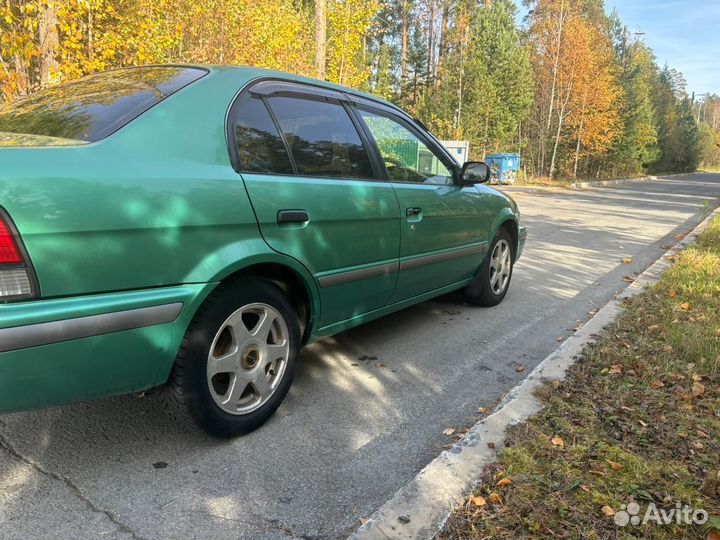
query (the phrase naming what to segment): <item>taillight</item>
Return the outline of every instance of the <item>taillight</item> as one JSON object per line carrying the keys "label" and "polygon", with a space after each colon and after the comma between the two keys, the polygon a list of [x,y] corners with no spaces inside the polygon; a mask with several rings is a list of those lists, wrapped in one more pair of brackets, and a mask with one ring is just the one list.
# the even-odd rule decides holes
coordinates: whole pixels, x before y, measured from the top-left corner
{"label": "taillight", "polygon": [[33,297],[37,295],[37,289],[35,277],[30,262],[24,249],[19,235],[8,215],[0,208],[0,302]]}

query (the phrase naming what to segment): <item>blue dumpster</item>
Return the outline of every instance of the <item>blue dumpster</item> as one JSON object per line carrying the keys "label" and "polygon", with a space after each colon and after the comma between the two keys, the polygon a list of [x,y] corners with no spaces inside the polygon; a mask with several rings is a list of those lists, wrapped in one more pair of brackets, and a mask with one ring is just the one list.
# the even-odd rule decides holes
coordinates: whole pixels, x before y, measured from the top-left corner
{"label": "blue dumpster", "polygon": [[496,181],[501,184],[513,184],[517,179],[518,173],[520,166],[520,155],[511,153],[505,153],[487,156],[486,161],[491,170],[491,182]]}

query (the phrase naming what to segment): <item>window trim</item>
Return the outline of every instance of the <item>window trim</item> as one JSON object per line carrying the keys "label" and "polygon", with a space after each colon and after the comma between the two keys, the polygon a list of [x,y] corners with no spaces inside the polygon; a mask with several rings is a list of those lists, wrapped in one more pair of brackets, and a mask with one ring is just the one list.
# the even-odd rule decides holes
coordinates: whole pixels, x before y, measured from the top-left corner
{"label": "window trim", "polygon": [[396,113],[388,108],[369,105],[365,102],[360,104],[354,104],[355,113],[358,119],[361,123],[366,134],[373,142],[374,150],[377,154],[381,163],[386,181],[393,183],[438,187],[439,184],[425,184],[421,182],[395,180],[391,180],[380,149],[368,125],[362,117],[361,111],[367,112],[388,118],[404,127],[419,139],[451,173],[452,185],[456,186],[460,185],[457,178],[460,167],[441,144],[433,137],[416,126],[415,122]]}
{"label": "window trim", "polygon": [[[373,139],[366,133],[364,124],[357,116],[352,108],[352,95],[343,92],[304,82],[299,82],[273,77],[261,77],[250,82],[238,91],[234,97],[226,116],[226,142],[232,168],[239,174],[257,174],[272,176],[325,179],[330,180],[387,182],[387,173]],[[268,102],[268,98],[276,96],[338,104],[344,109],[356,131],[370,162],[374,177],[316,176],[299,174],[294,158],[274,111]],[[241,170],[234,127],[239,111],[240,99],[248,93],[255,93],[265,105],[282,140],[294,171],[292,174],[245,171]],[[255,90],[260,86],[260,91]]]}

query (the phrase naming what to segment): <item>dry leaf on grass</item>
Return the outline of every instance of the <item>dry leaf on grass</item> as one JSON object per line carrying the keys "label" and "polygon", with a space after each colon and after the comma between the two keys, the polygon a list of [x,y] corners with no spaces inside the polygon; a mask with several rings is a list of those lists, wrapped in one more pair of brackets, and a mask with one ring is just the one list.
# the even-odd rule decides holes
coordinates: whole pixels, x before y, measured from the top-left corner
{"label": "dry leaf on grass", "polygon": [[500,487],[504,487],[509,485],[513,483],[511,478],[503,478],[496,483],[496,486]]}
{"label": "dry leaf on grass", "polygon": [[709,438],[709,434],[702,430],[697,430],[696,434],[697,432],[698,437],[703,438]]}
{"label": "dry leaf on grass", "polygon": [[621,471],[624,467],[622,464],[610,461],[608,461],[608,463],[612,470],[617,471]]}
{"label": "dry leaf on grass", "polygon": [[689,311],[691,307],[689,303],[685,302],[686,303],[681,303],[679,307],[680,307],[681,310],[685,311]]}
{"label": "dry leaf on grass", "polygon": [[610,366],[609,373],[612,374],[621,374],[622,372],[622,367],[619,365],[615,364]]}
{"label": "dry leaf on grass", "polygon": [[705,386],[702,384],[698,382],[694,382],[692,386],[692,393],[693,397],[697,397],[702,396],[705,392]]}
{"label": "dry leaf on grass", "polygon": [[650,383],[650,387],[654,389],[656,389],[661,388],[665,386],[663,382],[659,380],[655,380]]}
{"label": "dry leaf on grass", "polygon": [[565,445],[564,441],[562,438],[558,437],[554,437],[551,439],[551,443],[555,446],[559,447],[560,449],[564,449]]}
{"label": "dry leaf on grass", "polygon": [[611,507],[607,505],[606,505],[601,508],[601,512],[606,516],[609,517],[613,517],[615,514],[615,510]]}
{"label": "dry leaf on grass", "polygon": [[471,505],[472,504],[477,507],[482,507],[487,505],[487,502],[484,497],[480,496],[474,496],[470,498]]}
{"label": "dry leaf on grass", "polygon": [[591,487],[585,484],[581,484],[583,485],[580,485],[580,489],[585,492],[587,493],[591,492]]}
{"label": "dry leaf on grass", "polygon": [[490,493],[489,497],[490,501],[494,503],[495,504],[502,504],[502,499],[500,495],[496,493],[492,492],[494,493]]}

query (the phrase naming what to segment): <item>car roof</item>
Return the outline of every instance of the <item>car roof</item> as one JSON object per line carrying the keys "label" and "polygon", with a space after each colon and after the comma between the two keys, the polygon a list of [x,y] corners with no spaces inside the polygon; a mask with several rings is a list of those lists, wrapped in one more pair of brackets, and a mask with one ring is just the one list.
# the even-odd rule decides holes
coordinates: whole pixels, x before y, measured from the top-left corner
{"label": "car roof", "polygon": [[409,116],[407,112],[390,102],[368,93],[320,80],[275,70],[245,66],[220,65],[187,63],[160,64],[135,66],[135,68],[152,67],[181,67],[201,69],[208,71],[211,75],[215,73],[231,73],[236,74],[243,84],[259,78],[280,79],[293,82],[297,82],[340,92],[378,103]]}

